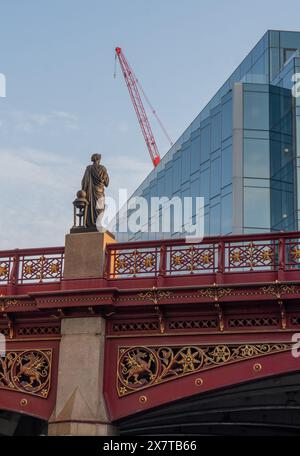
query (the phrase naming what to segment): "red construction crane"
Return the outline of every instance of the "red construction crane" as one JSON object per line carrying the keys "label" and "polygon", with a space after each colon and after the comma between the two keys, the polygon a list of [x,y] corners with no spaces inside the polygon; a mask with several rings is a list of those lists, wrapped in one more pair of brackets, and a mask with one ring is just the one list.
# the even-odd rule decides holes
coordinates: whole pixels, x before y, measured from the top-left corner
{"label": "red construction crane", "polygon": [[160,157],[155,139],[139,92],[139,87],[152,111],[159,123],[164,133],[172,146],[172,142],[163,125],[149,101],[146,95],[120,47],[116,47],[116,57],[118,57],[123,74],[139,123],[147,146],[154,166],[155,167],[160,163]]}

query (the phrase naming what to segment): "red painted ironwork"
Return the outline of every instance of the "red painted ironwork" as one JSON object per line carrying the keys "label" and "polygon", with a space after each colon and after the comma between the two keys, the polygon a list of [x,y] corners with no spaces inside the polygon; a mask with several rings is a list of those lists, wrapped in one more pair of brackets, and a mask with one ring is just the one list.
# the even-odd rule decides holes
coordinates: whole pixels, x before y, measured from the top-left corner
{"label": "red painted ironwork", "polygon": [[[50,419],[56,400],[59,340],[27,340],[25,343],[21,341],[8,339],[6,348],[8,356],[8,362],[6,367],[4,363],[5,357],[2,361],[2,371],[0,371],[0,409],[12,411],[37,417],[46,420]],[[32,384],[24,382],[29,378],[26,372],[26,364],[35,356],[36,358],[36,364],[30,373],[31,379],[37,379]],[[51,353],[51,361],[45,362],[48,353]],[[13,383],[5,380],[10,378],[14,374]],[[20,370],[16,372],[15,366],[19,365]]]}
{"label": "red painted ironwork", "polygon": [[[48,419],[54,407],[55,399],[61,319],[67,318],[100,316],[106,319],[105,376],[104,389],[111,420],[115,420],[165,403],[213,389],[286,372],[300,370],[299,358],[291,357],[290,347],[292,334],[300,330],[299,298],[300,294],[300,232],[215,237],[206,238],[200,244],[187,244],[183,239],[111,244],[107,246],[104,277],[89,279],[63,279],[64,248],[14,250],[0,252],[0,332],[8,339],[8,349],[13,352],[25,351],[24,367],[32,351],[32,359],[42,351],[53,350],[50,390],[47,398],[14,389],[0,388],[0,408],[24,412]],[[196,372],[192,371],[191,358],[196,361]]]}
{"label": "red painted ironwork", "polygon": [[[211,237],[205,238],[201,244],[188,244],[183,240],[136,242],[108,245],[108,259],[113,266],[107,278],[117,278],[140,277],[148,275],[157,276],[165,276],[198,274],[248,272],[288,270],[300,270],[300,233],[277,233],[275,234],[266,234],[229,236],[222,238]],[[158,258],[162,256],[160,260],[162,270],[157,268],[158,262],[146,261],[155,256]]]}
{"label": "red painted ironwork", "polygon": [[33,284],[40,284],[54,282],[61,282],[63,271],[64,249],[63,247],[31,249],[21,249],[5,251],[0,251],[0,284],[22,284],[26,282]]}
{"label": "red painted ironwork", "polygon": [[[141,334],[139,338],[110,339],[106,346],[106,363],[104,389],[108,410],[113,421],[178,400],[195,395],[245,382],[258,380],[280,374],[299,371],[299,359],[292,357],[291,352],[291,338],[289,334],[272,332],[267,334],[247,334],[247,339],[241,339],[240,335],[229,334],[225,336],[207,335],[177,335],[171,338],[147,337]],[[110,368],[112,365],[117,366],[117,376],[118,382],[116,386],[116,371]]]}
{"label": "red painted ironwork", "polygon": [[[103,280],[107,281],[106,286],[112,286],[117,281],[121,284],[122,280],[134,278],[147,279],[163,279],[167,280],[180,276],[184,278],[199,276],[206,282],[210,282],[209,275],[217,282],[227,282],[230,276],[232,282],[241,280],[240,273],[246,282],[251,281],[252,273],[265,273],[268,279],[276,273],[280,280],[280,274],[294,274],[300,270],[300,234],[296,232],[282,233],[212,237],[205,238],[200,244],[188,244],[183,239],[120,243],[108,245],[106,253],[106,266]],[[56,248],[28,249],[0,251],[0,294],[13,294],[12,290],[17,294],[22,291],[26,291],[38,289],[45,290],[60,289],[63,279],[64,247]],[[83,286],[89,286],[87,282],[82,282]]]}

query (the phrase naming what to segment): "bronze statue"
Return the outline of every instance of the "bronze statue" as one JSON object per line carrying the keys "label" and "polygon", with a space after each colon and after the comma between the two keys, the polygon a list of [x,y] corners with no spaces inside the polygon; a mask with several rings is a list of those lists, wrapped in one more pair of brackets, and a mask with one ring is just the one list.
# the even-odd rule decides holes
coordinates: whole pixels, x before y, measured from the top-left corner
{"label": "bronze statue", "polygon": [[101,158],[101,154],[93,154],[91,158],[93,164],[88,166],[87,167],[82,180],[82,190],[86,193],[86,197],[88,204],[86,208],[85,221],[86,227],[91,228],[96,228],[96,224],[98,216],[104,212],[105,206],[105,195],[104,188],[109,186],[109,177],[106,168],[100,164]]}

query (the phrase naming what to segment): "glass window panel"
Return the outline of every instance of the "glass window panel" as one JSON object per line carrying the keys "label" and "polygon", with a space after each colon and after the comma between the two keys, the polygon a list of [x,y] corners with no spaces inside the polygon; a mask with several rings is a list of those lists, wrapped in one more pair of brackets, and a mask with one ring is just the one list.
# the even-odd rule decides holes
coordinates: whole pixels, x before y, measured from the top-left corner
{"label": "glass window panel", "polygon": [[274,132],[283,133],[287,134],[292,135],[292,130],[293,120],[292,111],[293,109],[291,92],[286,89],[281,89],[277,94],[274,93],[270,94],[270,128],[274,134]]}
{"label": "glass window panel", "polygon": [[269,31],[269,43],[271,47],[279,47],[279,32],[277,31]]}
{"label": "glass window panel", "polygon": [[163,171],[164,172],[160,172],[158,176],[158,195],[164,195],[165,193],[165,172]]}
{"label": "glass window panel", "polygon": [[182,165],[182,172],[181,181],[182,183],[186,182],[190,180],[191,169],[191,164],[190,160],[191,154],[191,147],[189,143],[189,147],[185,148],[182,152],[182,161],[181,159]]}
{"label": "glass window panel", "polygon": [[252,76],[253,75],[264,75],[266,70],[265,65],[265,57],[266,56],[262,55],[253,66],[251,69]]}
{"label": "glass window panel", "polygon": [[270,229],[270,193],[268,188],[264,188],[244,187],[244,226],[248,227],[265,228]]}
{"label": "glass window panel", "polygon": [[295,32],[284,31],[280,32],[280,45],[284,48],[300,48],[300,36],[299,32]]}
{"label": "glass window panel", "polygon": [[269,94],[262,92],[244,92],[244,128],[246,129],[269,130]]}
{"label": "glass window panel", "polygon": [[293,56],[297,50],[297,49],[293,48],[295,49],[284,49],[284,62],[287,62],[292,56],[293,58]]}
{"label": "glass window panel", "polygon": [[165,174],[166,178],[165,183],[166,196],[170,197],[172,195],[173,191],[172,185],[173,181],[172,177],[173,175],[173,171],[172,167],[168,167],[170,168],[166,168]]}
{"label": "glass window panel", "polygon": [[230,136],[232,136],[232,99],[230,99],[230,100],[223,104],[222,107],[222,141]]}
{"label": "glass window panel", "polygon": [[209,183],[210,169],[208,168],[200,173],[200,196],[204,197],[204,203],[205,205],[209,203],[210,194]]}
{"label": "glass window panel", "polygon": [[191,144],[191,173],[193,173],[200,169],[200,137],[199,135],[192,139]]}
{"label": "glass window panel", "polygon": [[208,124],[206,127],[201,130],[201,164],[209,159],[210,151],[210,127]]}
{"label": "glass window panel", "polygon": [[209,215],[210,214],[206,213],[204,215],[204,230],[205,236],[206,236],[210,235],[209,224]]}
{"label": "glass window panel", "polygon": [[210,184],[210,198],[212,198],[220,193],[221,183],[221,159],[219,158],[211,162]]}
{"label": "glass window panel", "polygon": [[270,164],[269,141],[265,140],[257,139],[250,139],[246,138],[248,139],[244,139],[244,176],[247,177],[259,178],[263,178],[267,179],[270,175]]}
{"label": "glass window panel", "polygon": [[177,191],[180,187],[181,179],[181,159],[178,159],[173,162],[173,192]]}
{"label": "glass window panel", "polygon": [[221,202],[221,234],[230,234],[232,231],[232,194],[228,194],[228,195],[223,196]]}
{"label": "glass window panel", "polygon": [[157,186],[158,184],[157,180],[150,182],[150,196],[158,196],[157,190]]}
{"label": "glass window panel", "polygon": [[241,78],[246,75],[249,71],[251,67],[251,57],[249,54],[244,60],[241,65]]}
{"label": "glass window panel", "polygon": [[220,205],[217,205],[210,208],[210,235],[216,235],[221,234],[220,231],[220,224],[221,218],[220,209]]}
{"label": "glass window panel", "polygon": [[253,178],[245,178],[244,181],[244,185],[248,187],[264,187],[269,188],[270,186],[270,179],[265,179],[261,178],[257,179]]}
{"label": "glass window panel", "polygon": [[258,83],[248,83],[244,84],[244,91],[247,92],[269,92],[269,86],[268,84]]}
{"label": "glass window panel", "polygon": [[200,193],[200,179],[198,179],[192,182],[191,183],[191,195],[192,197],[203,196]]}
{"label": "glass window panel", "polygon": [[218,114],[212,117],[211,124],[211,141],[212,151],[214,151],[220,148],[221,142],[221,116],[219,112]]}
{"label": "glass window panel", "polygon": [[222,187],[224,187],[232,183],[232,147],[230,146],[223,150],[222,151]]}

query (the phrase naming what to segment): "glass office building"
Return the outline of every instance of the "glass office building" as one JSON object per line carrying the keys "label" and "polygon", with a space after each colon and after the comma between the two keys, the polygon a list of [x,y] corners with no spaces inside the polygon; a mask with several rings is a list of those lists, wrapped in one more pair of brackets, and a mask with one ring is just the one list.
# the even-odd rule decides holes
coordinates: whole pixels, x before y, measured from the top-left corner
{"label": "glass office building", "polygon": [[[135,192],[133,196],[142,196],[149,200],[154,196],[180,197],[191,196],[203,196],[205,200],[205,235],[265,232],[300,229],[300,99],[292,95],[292,75],[300,71],[300,32],[280,31],[272,31],[267,32],[162,159],[160,163],[148,176]],[[152,233],[148,230],[125,234],[124,239],[131,240],[164,238],[183,236],[172,228],[169,233]],[[151,215],[158,220],[161,218],[164,208]],[[193,213],[193,222],[197,213]]]}

